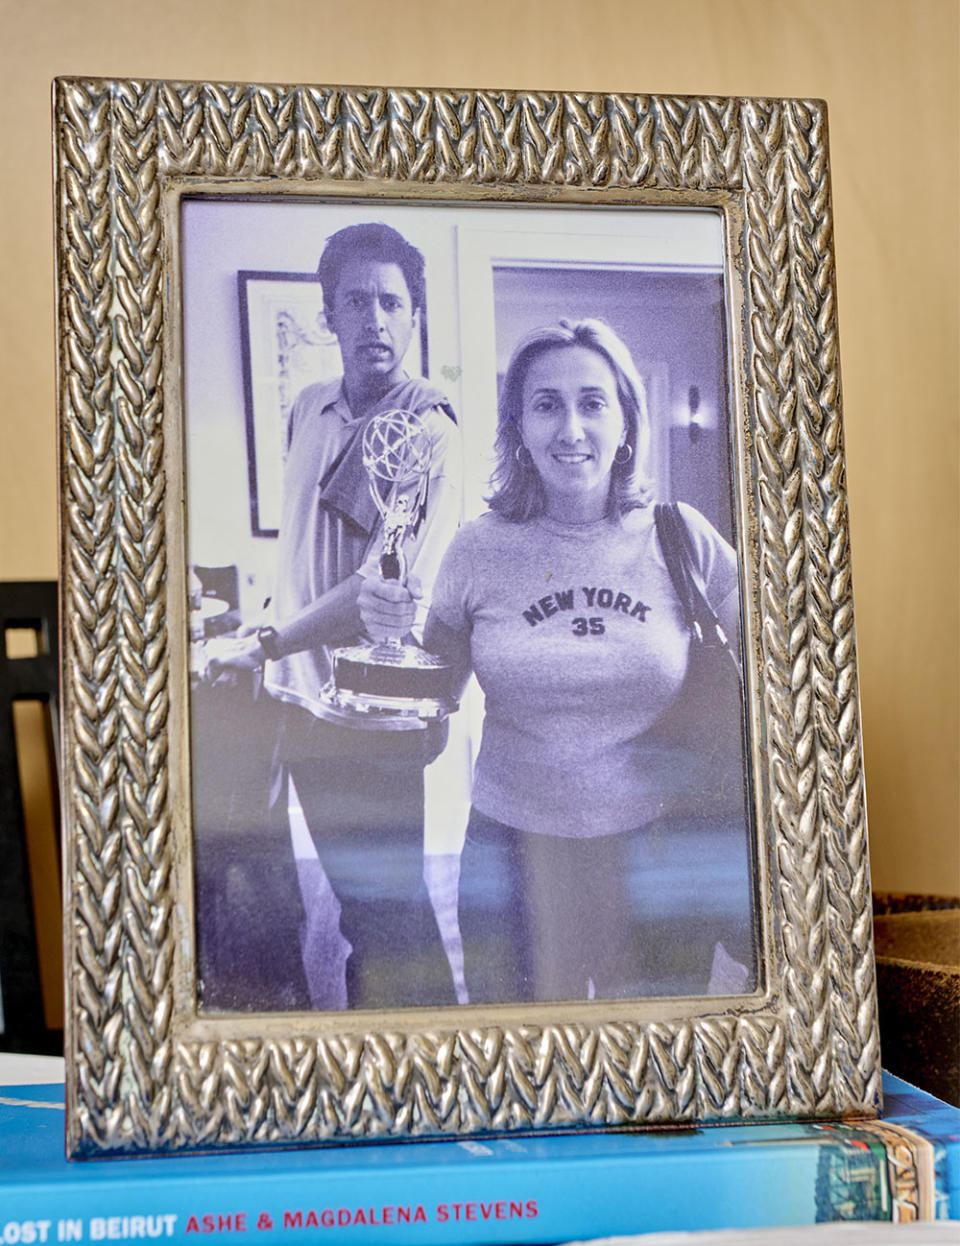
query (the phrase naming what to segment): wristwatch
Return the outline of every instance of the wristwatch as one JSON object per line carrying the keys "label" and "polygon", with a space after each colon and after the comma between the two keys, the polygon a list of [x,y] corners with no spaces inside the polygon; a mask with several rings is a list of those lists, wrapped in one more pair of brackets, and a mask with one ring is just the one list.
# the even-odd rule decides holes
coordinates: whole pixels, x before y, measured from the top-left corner
{"label": "wristwatch", "polygon": [[278,645],[279,638],[277,630],[272,626],[262,626],[256,631],[256,636],[266,659],[272,661],[277,661],[282,657]]}

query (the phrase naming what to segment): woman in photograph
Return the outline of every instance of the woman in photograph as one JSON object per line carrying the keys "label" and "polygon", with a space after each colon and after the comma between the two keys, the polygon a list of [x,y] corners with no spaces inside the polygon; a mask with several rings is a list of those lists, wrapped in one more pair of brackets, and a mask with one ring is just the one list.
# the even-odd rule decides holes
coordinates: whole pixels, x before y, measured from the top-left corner
{"label": "woman in photograph", "polygon": [[[664,847],[686,774],[664,724],[685,683],[692,637],[660,546],[646,467],[650,430],[643,387],[625,344],[602,321],[586,320],[538,329],[518,343],[503,381],[498,411],[497,458],[488,512],[460,529],[448,549],[436,581],[424,644],[455,663],[464,683],[472,670],[485,694],[485,715],[461,868],[459,909],[467,989],[471,1003],[607,998],[706,991],[720,949],[703,925],[696,896],[676,894],[670,907],[673,922],[657,923],[663,898],[650,894],[659,884],[690,889],[689,860],[664,864]],[[696,510],[681,506],[702,588],[738,653],[739,603],[736,552]],[[362,607],[369,630],[394,631],[405,622],[403,588],[374,585]],[[739,705],[730,706],[730,731],[739,734]],[[750,961],[749,900],[742,931]],[[735,776],[743,822],[743,774]],[[744,971],[744,967],[726,947],[721,954]]]}

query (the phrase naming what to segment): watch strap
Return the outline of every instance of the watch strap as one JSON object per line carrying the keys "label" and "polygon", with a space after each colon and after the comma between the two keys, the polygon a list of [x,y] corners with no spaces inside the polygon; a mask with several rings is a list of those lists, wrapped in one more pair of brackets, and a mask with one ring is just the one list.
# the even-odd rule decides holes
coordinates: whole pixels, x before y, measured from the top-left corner
{"label": "watch strap", "polygon": [[282,657],[279,647],[279,637],[276,628],[268,625],[259,628],[256,633],[257,639],[267,660],[276,661]]}

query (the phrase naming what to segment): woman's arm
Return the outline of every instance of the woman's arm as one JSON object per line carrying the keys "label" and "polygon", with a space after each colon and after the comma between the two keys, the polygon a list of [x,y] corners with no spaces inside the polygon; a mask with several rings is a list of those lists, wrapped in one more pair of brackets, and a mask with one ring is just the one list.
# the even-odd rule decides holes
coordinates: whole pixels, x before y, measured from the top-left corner
{"label": "woman's arm", "polygon": [[741,666],[741,612],[738,558],[736,551],[699,511],[685,503],[680,503],[681,515],[693,543],[696,567],[701,582],[700,586],[709,604],[716,615],[739,667]]}
{"label": "woman's arm", "polygon": [[733,589],[715,609],[719,624],[724,634],[742,677],[742,652],[740,598],[738,589]]}
{"label": "woman's arm", "polygon": [[451,627],[438,618],[435,611],[431,610],[426,623],[424,633],[424,647],[452,665],[452,695],[459,701],[472,671],[470,636]]}

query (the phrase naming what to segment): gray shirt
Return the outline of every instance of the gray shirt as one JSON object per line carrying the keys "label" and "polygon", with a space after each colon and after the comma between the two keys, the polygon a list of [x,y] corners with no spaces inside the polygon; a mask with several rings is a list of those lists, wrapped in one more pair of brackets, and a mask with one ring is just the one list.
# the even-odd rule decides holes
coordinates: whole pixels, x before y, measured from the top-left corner
{"label": "gray shirt", "polygon": [[[543,517],[518,525],[490,513],[460,529],[446,555],[434,589],[434,615],[449,627],[470,637],[471,662],[486,699],[483,735],[475,772],[473,803],[485,815],[521,830],[584,838],[630,829],[652,820],[664,810],[663,756],[645,755],[644,733],[659,720],[678,693],[686,674],[690,640],[656,535],[652,507],[582,526],[558,524]],[[683,505],[706,592],[735,647],[739,624],[737,559],[733,550],[697,511]]]}

